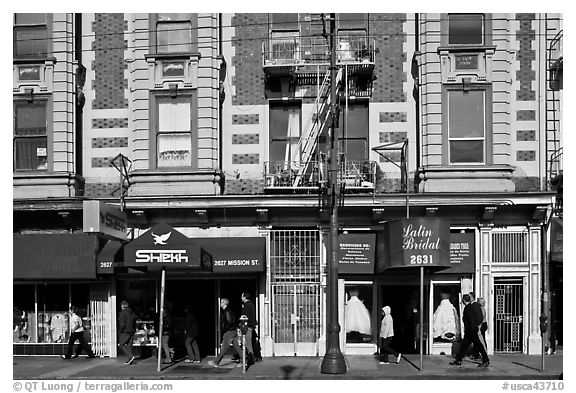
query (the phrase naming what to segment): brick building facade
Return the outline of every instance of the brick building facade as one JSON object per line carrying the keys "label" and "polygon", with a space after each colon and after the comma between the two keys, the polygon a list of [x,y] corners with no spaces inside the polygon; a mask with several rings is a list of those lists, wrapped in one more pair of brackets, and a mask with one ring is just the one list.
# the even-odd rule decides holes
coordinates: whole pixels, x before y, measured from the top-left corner
{"label": "brick building facade", "polygon": [[[157,224],[167,224],[191,239],[219,238],[223,245],[247,238],[264,238],[262,270],[177,271],[168,275],[168,296],[179,309],[198,296],[208,295],[206,329],[217,330],[217,299],[228,296],[237,301],[242,290],[252,291],[258,311],[259,333],[264,355],[322,355],[325,351],[327,236],[329,228],[322,196],[326,185],[329,101],[327,21],[319,14],[129,14],[15,14],[14,27],[14,234],[34,236],[82,232],[83,200],[98,200],[126,211],[128,240],[134,240]],[[558,94],[551,90],[549,69],[554,39],[562,29],[562,16],[554,14],[336,14],[339,169],[341,230],[349,234],[374,236],[371,273],[343,272],[339,277],[341,342],[344,353],[372,354],[377,348],[378,309],[392,301],[406,338],[397,344],[405,352],[416,351],[413,308],[416,275],[409,271],[380,270],[383,222],[409,217],[446,219],[455,238],[463,233],[472,247],[471,266],[458,272],[432,273],[426,277],[425,353],[448,353],[451,347],[434,340],[432,324],[440,293],[449,293],[456,306],[462,294],[472,291],[487,300],[490,325],[487,335],[488,351],[538,353],[542,349],[538,321],[548,259],[547,224],[555,203],[550,182],[558,173],[562,143]],[[93,273],[79,277],[15,278],[15,291],[39,296],[42,286],[68,287],[67,303],[85,302],[94,326],[92,341],[102,355],[116,356],[114,314],[119,297],[130,297],[140,308],[158,308],[157,274],[148,270],[139,281],[131,268],[121,267],[112,274]],[[36,323],[28,341],[15,340],[14,353],[57,353],[58,343],[41,338],[38,300],[18,305]],[[371,325],[365,333],[347,330],[347,308],[353,296],[360,296],[369,311]],[[120,154],[131,160],[122,202],[119,171],[111,164]],[[218,344],[216,333],[200,348],[204,355],[213,355]],[[95,258],[111,238],[99,236],[94,253]],[[45,46],[27,45],[29,38],[40,37]],[[515,323],[503,323],[513,304]],[[186,301],[176,298],[176,291],[191,291]],[[81,285],[89,283],[90,291],[79,293]],[[404,300],[393,299],[396,290]]]}

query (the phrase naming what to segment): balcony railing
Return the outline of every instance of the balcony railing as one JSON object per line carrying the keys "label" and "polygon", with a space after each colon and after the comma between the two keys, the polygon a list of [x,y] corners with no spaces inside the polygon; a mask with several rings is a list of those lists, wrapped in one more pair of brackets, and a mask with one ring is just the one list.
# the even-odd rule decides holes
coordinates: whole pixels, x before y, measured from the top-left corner
{"label": "balcony railing", "polygon": [[[301,161],[273,161],[265,162],[264,174],[265,176],[265,188],[268,190],[278,189],[309,190],[318,188],[327,184],[327,162],[323,159],[306,163]],[[376,162],[367,160],[357,161],[349,161],[341,160],[339,171],[339,183],[343,185],[348,190],[359,190],[374,191],[376,183]],[[303,176],[297,181],[297,177],[302,167],[304,167]]]}
{"label": "balcony railing", "polygon": [[[311,65],[328,65],[330,60],[328,44],[323,37],[313,37],[304,39],[295,34],[293,36],[285,35],[274,37],[262,42],[263,67],[284,66]],[[373,37],[369,37],[365,35],[338,35],[336,53],[337,63],[342,64],[373,64],[375,52],[375,41]]]}

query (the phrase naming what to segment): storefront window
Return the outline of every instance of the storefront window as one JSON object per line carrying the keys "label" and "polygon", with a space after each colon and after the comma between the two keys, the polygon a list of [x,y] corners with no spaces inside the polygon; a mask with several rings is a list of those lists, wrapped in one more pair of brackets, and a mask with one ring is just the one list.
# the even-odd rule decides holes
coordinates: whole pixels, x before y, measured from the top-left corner
{"label": "storefront window", "polygon": [[433,287],[433,317],[432,321],[433,325],[432,329],[433,343],[452,343],[461,339],[460,318],[459,304],[461,287],[460,283],[435,283]]}
{"label": "storefront window", "polygon": [[32,343],[36,342],[36,328],[35,323],[36,317],[35,312],[34,285],[30,284],[31,285],[15,285],[13,291],[13,343]]}
{"label": "storefront window", "polygon": [[118,301],[117,310],[120,310],[120,302],[125,299],[130,305],[137,318],[136,323],[136,330],[133,341],[133,345],[155,345],[157,342],[157,333],[158,329],[157,322],[158,318],[157,305],[157,282],[153,280],[141,280],[137,281],[128,281],[118,287]]}
{"label": "storefront window", "polygon": [[345,291],[346,292],[345,317],[346,343],[373,343],[371,309],[372,311],[372,284],[345,284]]}
{"label": "storefront window", "polygon": [[69,338],[69,284],[44,284],[37,286],[38,312],[38,328],[37,343],[67,343]]}

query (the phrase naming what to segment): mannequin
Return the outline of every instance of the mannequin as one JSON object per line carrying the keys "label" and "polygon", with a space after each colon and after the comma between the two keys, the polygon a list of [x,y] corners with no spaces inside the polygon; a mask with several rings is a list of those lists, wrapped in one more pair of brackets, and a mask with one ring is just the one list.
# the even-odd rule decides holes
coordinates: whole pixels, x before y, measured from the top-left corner
{"label": "mannequin", "polygon": [[350,298],[347,303],[346,308],[346,318],[345,323],[346,329],[346,333],[354,332],[355,331],[362,334],[369,335],[371,334],[371,324],[370,313],[362,301],[358,298],[359,292],[358,290],[350,290],[349,292]]}
{"label": "mannequin", "polygon": [[452,342],[458,339],[459,334],[458,323],[458,315],[456,310],[450,301],[450,294],[446,293],[441,293],[441,301],[433,316],[433,336],[436,341],[448,342]]}

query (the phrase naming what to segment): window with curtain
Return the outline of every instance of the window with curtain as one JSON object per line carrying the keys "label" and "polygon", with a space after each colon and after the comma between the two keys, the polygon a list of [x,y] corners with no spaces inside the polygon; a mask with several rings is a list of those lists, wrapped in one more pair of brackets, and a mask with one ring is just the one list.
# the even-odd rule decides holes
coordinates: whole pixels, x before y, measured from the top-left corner
{"label": "window with curtain", "polygon": [[300,152],[298,148],[298,143],[301,131],[301,108],[298,106],[270,106],[270,161],[277,161],[292,162],[300,160]]}
{"label": "window with curtain", "polygon": [[189,97],[176,98],[164,97],[157,98],[158,128],[156,136],[157,168],[168,167],[190,167],[192,164],[192,143],[191,112],[191,105]]}
{"label": "window with curtain", "polygon": [[31,103],[22,101],[14,103],[13,120],[13,152],[14,170],[47,170],[47,136],[46,101],[36,101]]}
{"label": "window with curtain", "polygon": [[46,57],[48,54],[47,37],[48,39],[47,19],[47,15],[43,13],[14,13],[13,40],[14,40],[13,51],[14,57]]}
{"label": "window with curtain", "polygon": [[456,44],[479,45],[484,44],[484,14],[448,14],[448,44]]}
{"label": "window with curtain", "polygon": [[467,91],[457,90],[448,90],[448,130],[449,152],[449,163],[456,164],[464,163],[469,164],[474,163],[481,164],[485,163],[486,151],[486,135],[485,90],[471,90]]}
{"label": "window with curtain", "polygon": [[161,54],[184,53],[189,53],[193,51],[192,30],[192,25],[191,20],[192,14],[178,13],[162,13],[157,14],[156,25],[156,53]]}

